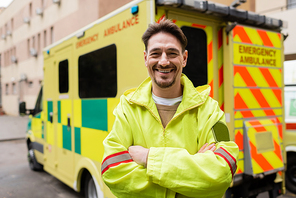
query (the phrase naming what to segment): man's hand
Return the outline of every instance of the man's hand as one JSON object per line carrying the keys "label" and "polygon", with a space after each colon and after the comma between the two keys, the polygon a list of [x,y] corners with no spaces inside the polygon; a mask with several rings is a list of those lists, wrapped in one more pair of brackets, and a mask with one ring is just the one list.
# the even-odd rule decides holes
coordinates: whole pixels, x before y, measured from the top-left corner
{"label": "man's hand", "polygon": [[214,143],[210,144],[210,146],[207,142],[206,144],[202,146],[198,152],[199,153],[203,153],[208,150],[213,151],[213,153],[216,149],[216,147]]}
{"label": "man's hand", "polygon": [[128,150],[128,151],[132,158],[137,164],[142,165],[145,167],[147,166],[147,160],[149,151],[150,150],[141,146],[130,146]]}

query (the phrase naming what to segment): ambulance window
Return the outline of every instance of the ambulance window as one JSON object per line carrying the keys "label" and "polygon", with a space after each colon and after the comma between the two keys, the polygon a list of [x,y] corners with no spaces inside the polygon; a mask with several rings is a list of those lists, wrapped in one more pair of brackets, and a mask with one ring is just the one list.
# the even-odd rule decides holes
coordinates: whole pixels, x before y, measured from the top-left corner
{"label": "ambulance window", "polygon": [[204,85],[208,83],[207,56],[207,36],[204,30],[196,28],[189,27],[183,26],[181,28],[188,40],[188,44],[186,48],[187,51],[188,49],[188,58],[186,67],[184,67],[183,72],[193,83],[195,87],[202,85]]}
{"label": "ambulance window", "polygon": [[102,48],[80,56],[78,61],[79,81],[79,98],[90,98],[111,97],[115,97],[117,93],[117,64],[116,45],[112,43],[112,45]]}
{"label": "ambulance window", "polygon": [[59,63],[59,92],[62,93],[67,93],[69,89],[69,79],[68,60],[64,60],[60,62]]}
{"label": "ambulance window", "polygon": [[41,86],[40,92],[39,92],[37,100],[35,105],[34,114],[35,115],[42,111],[43,107],[42,102],[42,95],[43,97],[42,92],[42,88]]}

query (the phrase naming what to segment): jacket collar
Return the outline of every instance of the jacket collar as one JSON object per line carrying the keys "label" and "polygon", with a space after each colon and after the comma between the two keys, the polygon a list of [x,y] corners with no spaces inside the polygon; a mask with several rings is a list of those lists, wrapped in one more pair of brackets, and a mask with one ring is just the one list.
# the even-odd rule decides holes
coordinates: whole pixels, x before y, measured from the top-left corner
{"label": "jacket collar", "polygon": [[[183,99],[179,106],[177,111],[176,114],[203,104],[209,95],[211,89],[209,85],[206,85],[195,88],[194,87],[192,83],[188,78],[186,75],[182,74],[181,79],[181,83],[183,86]],[[130,103],[136,103],[140,105],[144,106],[152,110],[152,111],[156,110],[157,112],[156,106],[152,98],[152,94],[151,92],[152,88],[152,84],[151,79],[149,76],[145,81],[142,82],[140,86],[136,89],[132,89],[125,92],[124,94],[129,102]]]}

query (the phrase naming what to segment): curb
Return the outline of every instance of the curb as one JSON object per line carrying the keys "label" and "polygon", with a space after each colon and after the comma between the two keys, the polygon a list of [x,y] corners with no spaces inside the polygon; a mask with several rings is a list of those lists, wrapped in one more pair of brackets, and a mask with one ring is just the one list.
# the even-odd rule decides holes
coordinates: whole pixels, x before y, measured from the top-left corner
{"label": "curb", "polygon": [[22,138],[14,138],[4,139],[0,139],[0,142],[15,141],[16,140],[23,140],[27,139],[24,137],[20,137]]}

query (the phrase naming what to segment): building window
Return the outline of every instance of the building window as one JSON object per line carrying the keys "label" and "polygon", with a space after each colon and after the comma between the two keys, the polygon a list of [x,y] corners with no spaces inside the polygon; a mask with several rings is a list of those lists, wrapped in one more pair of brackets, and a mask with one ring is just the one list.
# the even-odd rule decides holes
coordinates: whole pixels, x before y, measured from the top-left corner
{"label": "building window", "polygon": [[183,71],[193,83],[195,87],[206,84],[208,83],[207,56],[207,36],[204,30],[196,28],[189,27],[183,26],[181,28],[188,40],[188,44],[186,48],[190,53],[190,56],[188,56],[187,64],[186,67],[184,67]]}
{"label": "building window", "polygon": [[35,45],[35,36],[33,36],[32,39],[32,46],[33,50],[36,50]]}
{"label": "building window", "polygon": [[296,0],[287,0],[287,9],[291,9],[296,8]]}
{"label": "building window", "polygon": [[29,6],[29,16],[32,17],[32,3],[30,3]]}
{"label": "building window", "polygon": [[9,84],[6,84],[5,87],[5,94],[8,95],[9,93]]}
{"label": "building window", "polygon": [[7,63],[7,66],[10,65],[10,51],[8,49],[7,54],[7,61],[6,59]]}
{"label": "building window", "polygon": [[31,88],[33,87],[33,81],[29,81],[28,83],[28,87]]}
{"label": "building window", "polygon": [[14,25],[14,20],[15,19],[11,18],[11,33],[13,31]]}
{"label": "building window", "polygon": [[59,63],[59,92],[62,93],[67,93],[69,90],[69,73],[68,60],[64,60]]}
{"label": "building window", "polygon": [[10,60],[9,62],[10,58],[10,50],[8,50],[7,53],[7,66],[10,65]]}
{"label": "building window", "polygon": [[46,41],[47,37],[47,34],[45,29],[44,32],[44,44],[43,48],[47,46],[47,41],[46,43],[47,39]]}
{"label": "building window", "polygon": [[51,45],[54,41],[54,28],[52,26],[50,32],[51,30],[51,38],[50,36],[51,40]]}
{"label": "building window", "polygon": [[30,39],[27,39],[27,45],[28,57],[30,57]]}
{"label": "building window", "polygon": [[41,52],[40,41],[40,32],[38,35],[37,44],[37,48],[39,54]]}
{"label": "building window", "polygon": [[8,26],[6,22],[5,26],[5,30],[4,34],[6,34],[8,30]]}
{"label": "building window", "polygon": [[12,83],[12,93],[15,94],[17,93],[16,88],[16,83]]}
{"label": "building window", "polygon": [[116,45],[112,43],[112,45],[102,48],[80,56],[78,61],[79,81],[79,98],[98,98],[115,97],[117,93],[117,60]]}

